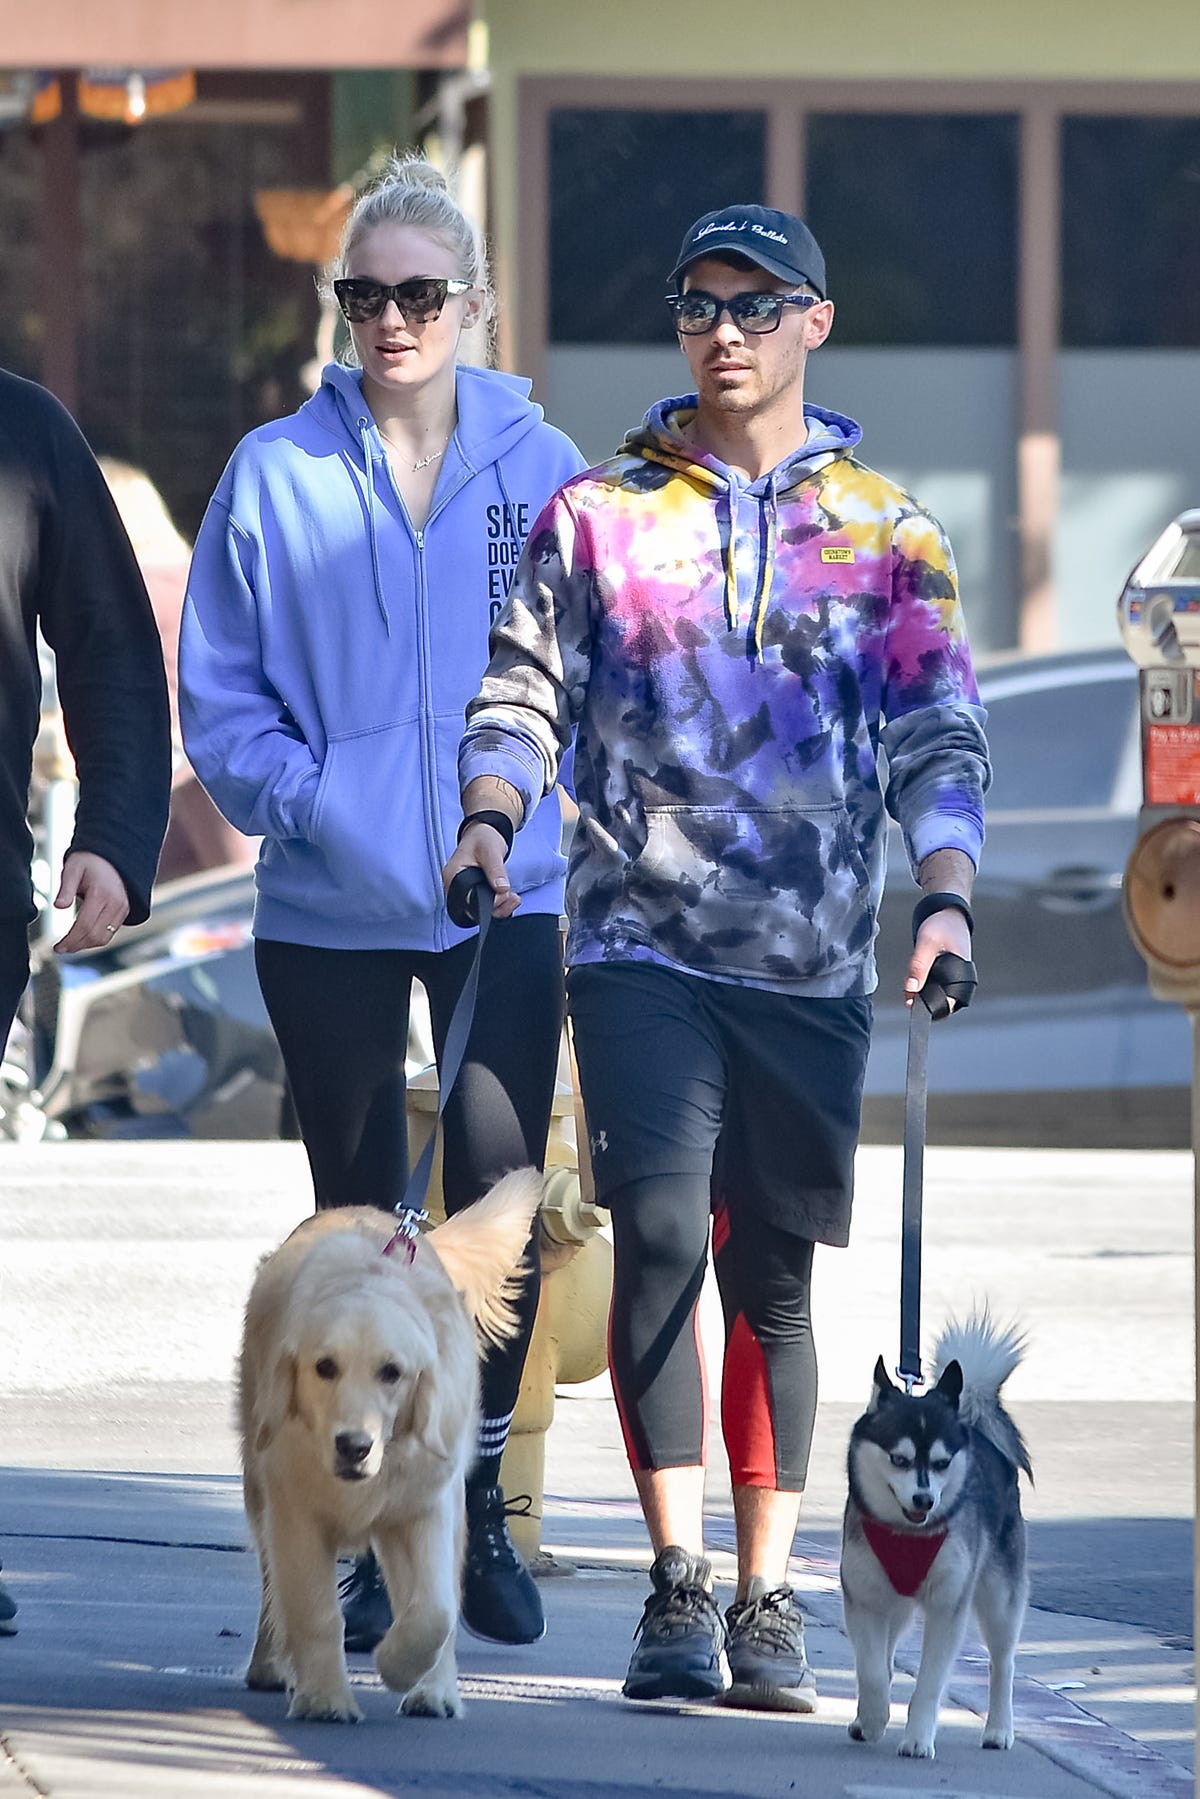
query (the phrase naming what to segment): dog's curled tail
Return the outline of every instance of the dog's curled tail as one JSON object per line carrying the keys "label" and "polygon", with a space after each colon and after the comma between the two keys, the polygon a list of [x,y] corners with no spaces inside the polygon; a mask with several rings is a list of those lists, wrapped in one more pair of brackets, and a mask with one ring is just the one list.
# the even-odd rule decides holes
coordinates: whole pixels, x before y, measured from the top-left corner
{"label": "dog's curled tail", "polygon": [[1015,1467],[1022,1469],[1032,1480],[1031,1461],[1022,1435],[1000,1400],[1001,1389],[1022,1359],[1028,1338],[1016,1324],[1000,1325],[993,1320],[989,1307],[983,1306],[961,1323],[953,1318],[947,1321],[934,1349],[934,1378],[938,1380],[951,1361],[957,1361],[963,1373],[963,1389],[958,1411],[963,1421],[979,1430]]}
{"label": "dog's curled tail", "polygon": [[519,1326],[515,1303],[528,1272],[523,1257],[542,1196],[542,1175],[530,1166],[505,1175],[484,1197],[442,1222],[427,1237],[465,1303],[480,1336],[486,1343],[500,1343],[513,1335]]}

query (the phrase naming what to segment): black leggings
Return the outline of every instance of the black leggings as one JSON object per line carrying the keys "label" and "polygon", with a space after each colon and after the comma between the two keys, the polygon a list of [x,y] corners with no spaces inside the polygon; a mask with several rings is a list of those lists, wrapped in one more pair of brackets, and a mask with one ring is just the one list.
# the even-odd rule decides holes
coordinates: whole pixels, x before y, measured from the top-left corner
{"label": "black leggings", "polygon": [[0,923],[0,1055],[4,1049],[27,982],[29,970],[28,926],[22,921],[15,924]]}
{"label": "black leggings", "polygon": [[[444,952],[324,949],[259,939],[255,947],[259,981],[286,1067],[299,1126],[309,1158],[318,1209],[367,1203],[390,1210],[403,1195],[409,1171],[405,1077],[411,983],[418,978],[428,994],[436,1057],[440,1063],[449,1020],[475,954],[474,938]],[[535,914],[494,922],[485,947],[474,1022],[464,1061],[443,1119],[443,1197],[448,1216],[470,1204],[511,1168],[544,1162],[563,1016],[563,979],[557,917]],[[536,1253],[530,1254],[532,1272],[522,1295],[520,1334],[485,1356],[482,1375],[483,1424],[472,1484],[495,1485],[537,1308],[539,1283]]]}
{"label": "black leggings", "polygon": [[[709,1179],[695,1175],[660,1175],[629,1184],[611,1196],[615,1267],[609,1344],[611,1375],[629,1460],[635,1471],[698,1465],[706,1461],[706,1396],[697,1311],[708,1255],[710,1204]],[[720,1416],[734,1484],[800,1492],[805,1484],[816,1410],[817,1366],[809,1312],[813,1242],[775,1227],[746,1205],[731,1207],[722,1198],[711,1204],[713,1257],[726,1327]]]}

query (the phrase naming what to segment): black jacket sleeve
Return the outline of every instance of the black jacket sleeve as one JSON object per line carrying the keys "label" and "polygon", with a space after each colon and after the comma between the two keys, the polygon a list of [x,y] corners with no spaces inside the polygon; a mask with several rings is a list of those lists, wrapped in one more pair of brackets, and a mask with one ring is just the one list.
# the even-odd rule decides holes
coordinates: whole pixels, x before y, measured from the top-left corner
{"label": "black jacket sleeve", "polygon": [[79,796],[71,851],[90,851],[107,859],[119,872],[129,896],[129,923],[141,923],[149,914],[150,893],[167,821],[171,774],[171,746],[167,690],[160,638],[136,559],[105,480],[84,438],[66,410],[51,400],[47,485],[44,492],[39,532],[37,611],[44,635],[56,654],[57,681],[66,732],[78,774]]}

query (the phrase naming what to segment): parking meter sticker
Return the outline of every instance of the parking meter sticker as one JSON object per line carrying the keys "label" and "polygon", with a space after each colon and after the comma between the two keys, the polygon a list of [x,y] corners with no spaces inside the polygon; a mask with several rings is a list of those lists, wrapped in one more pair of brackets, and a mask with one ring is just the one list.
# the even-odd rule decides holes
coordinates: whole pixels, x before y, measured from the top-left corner
{"label": "parking meter sticker", "polygon": [[1200,724],[1151,724],[1147,730],[1145,757],[1145,797],[1147,805],[1200,805]]}
{"label": "parking meter sticker", "polygon": [[1193,686],[1191,672],[1185,669],[1150,669],[1145,672],[1145,707],[1147,718],[1154,722],[1189,721],[1192,716]]}

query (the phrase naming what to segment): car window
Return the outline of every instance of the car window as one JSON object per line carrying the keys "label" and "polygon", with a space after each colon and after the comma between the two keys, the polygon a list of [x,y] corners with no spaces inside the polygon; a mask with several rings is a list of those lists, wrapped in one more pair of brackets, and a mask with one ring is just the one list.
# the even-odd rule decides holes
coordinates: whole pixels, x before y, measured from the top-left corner
{"label": "car window", "polygon": [[983,697],[988,708],[987,732],[993,767],[993,783],[986,802],[989,815],[1001,810],[1051,810],[1108,806],[1136,717],[1136,681],[1126,675]]}

